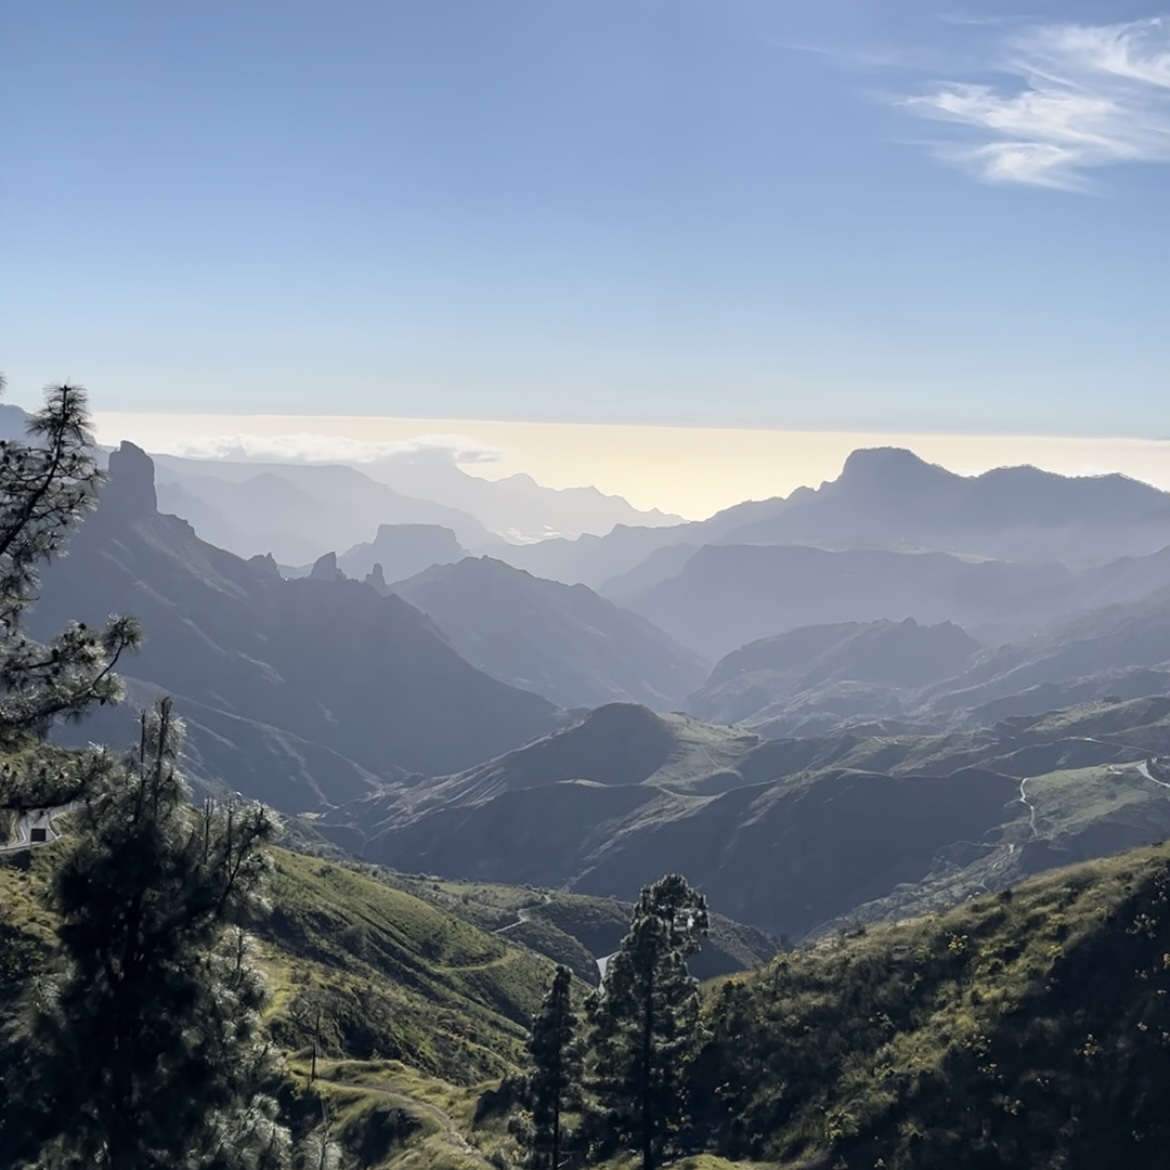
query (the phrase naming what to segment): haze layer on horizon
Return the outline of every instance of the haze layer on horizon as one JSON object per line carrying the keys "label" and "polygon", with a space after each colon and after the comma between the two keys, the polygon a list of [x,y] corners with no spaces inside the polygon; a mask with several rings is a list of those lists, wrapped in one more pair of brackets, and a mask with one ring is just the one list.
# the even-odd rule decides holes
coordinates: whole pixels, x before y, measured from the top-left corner
{"label": "haze layer on horizon", "polygon": [[447,453],[466,472],[493,480],[524,472],[546,487],[562,488],[592,485],[606,493],[620,495],[640,509],[658,508],[694,520],[745,500],[770,498],[836,478],[851,451],[872,447],[902,447],[960,474],[976,474],[995,467],[1025,464],[1066,475],[1094,475],[1117,472],[1170,490],[1170,442],[1125,438],[813,430],[710,428],[346,416],[96,413],[97,440],[112,446],[125,438],[154,453],[263,462],[343,463],[358,467],[375,459],[430,450]]}

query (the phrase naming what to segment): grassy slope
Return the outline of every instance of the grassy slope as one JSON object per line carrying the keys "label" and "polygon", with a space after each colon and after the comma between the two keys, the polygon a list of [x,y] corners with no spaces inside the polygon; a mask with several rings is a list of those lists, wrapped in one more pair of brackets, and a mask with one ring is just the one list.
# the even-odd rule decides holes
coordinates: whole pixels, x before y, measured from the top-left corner
{"label": "grassy slope", "polygon": [[[277,1042],[290,1054],[289,1069],[303,1099],[314,1032],[318,1032],[320,1053],[318,1089],[340,1135],[362,1166],[379,1166],[392,1149],[408,1154],[395,1165],[484,1165],[459,1134],[468,1128],[479,1088],[514,1070],[524,1042],[526,1025],[548,982],[552,964],[530,950],[509,943],[412,896],[342,866],[277,849],[269,895],[274,913],[257,927],[257,960],[267,975],[272,996],[268,1019]],[[0,1011],[23,982],[48,955],[54,923],[42,900],[54,849],[33,852],[29,871],[0,863]]]}
{"label": "grassy slope", "polygon": [[920,1167],[1088,1170],[1106,1166],[1162,1167],[1170,1126],[1164,1107],[1165,1083],[1170,1074],[1170,847],[1157,847],[1048,874],[1000,896],[982,898],[941,915],[891,925],[782,956],[761,972],[725,984],[708,1002],[716,1037],[704,1074],[707,1085],[738,1081],[740,1089],[721,1111],[709,1110],[714,1145],[727,1154],[764,1156],[783,1165],[899,1170]]}
{"label": "grassy slope", "polygon": [[[613,953],[627,932],[634,905],[612,898],[573,894],[565,891],[459,881],[424,875],[405,875],[383,870],[383,880],[513,942],[520,943],[567,966],[584,981],[595,984],[598,977],[596,959]],[[710,934],[700,953],[689,962],[697,978],[708,979],[757,966],[775,955],[779,945],[766,933],[713,913]]]}
{"label": "grassy slope", "polygon": [[[574,728],[461,776],[422,784],[357,803],[336,815],[356,827],[335,838],[366,857],[467,879],[565,887],[583,894],[632,898],[642,884],[669,870],[684,870],[729,916],[796,938],[936,908],[1058,866],[1170,837],[1170,793],[1148,769],[1151,758],[1170,755],[1170,699],[1156,697],[1122,703],[1092,703],[1038,717],[1014,718],[978,732],[762,742],[750,734],[632,708],[608,708],[604,715],[615,727],[596,726],[601,712]],[[900,830],[919,818],[924,827],[899,844]],[[786,861],[777,873],[777,841]],[[829,889],[827,871],[841,888]]]}
{"label": "grassy slope", "polygon": [[[579,939],[603,938],[603,953],[615,948],[629,921],[628,904],[508,887],[445,882],[387,874],[380,879],[333,861],[276,849],[268,896],[273,913],[256,928],[256,953],[273,993],[268,1019],[275,1039],[290,1055],[289,1069],[304,1095],[315,1033],[319,1054],[317,1087],[345,1147],[361,1166],[376,1166],[393,1154],[395,1167],[479,1166],[502,1137],[499,1127],[473,1132],[472,1120],[480,1090],[518,1067],[527,1024],[546,987],[552,966],[545,954],[596,979],[594,956]],[[55,849],[23,854],[31,869],[0,863],[0,1010],[4,1009],[31,970],[48,958],[55,921],[44,905],[44,891]],[[771,953],[755,932],[724,922],[720,928],[722,964],[757,963]]]}
{"label": "grassy slope", "polygon": [[[709,984],[707,1012],[713,1038],[697,1070],[698,1121],[710,1153],[686,1162],[695,1170],[721,1170],[724,1158],[753,1158],[784,1167],[986,1170],[1095,1170],[1108,1164],[1161,1170],[1170,1124],[1162,1106],[1170,1072],[1170,847],[1154,847],[1056,872],[946,912],[839,937],[781,956],[760,970]],[[271,899],[277,911],[259,932],[259,953],[274,988],[271,1022],[303,1094],[316,1006],[322,1009],[318,1088],[339,1138],[360,1167],[481,1167],[502,1141],[501,1124],[474,1125],[475,1104],[482,1087],[516,1067],[525,1020],[546,985],[548,962],[419,897],[328,861],[276,851]],[[19,979],[43,951],[53,924],[39,901],[52,849],[37,851],[30,873],[0,864],[1,972]],[[481,887],[469,912],[508,915],[527,898],[532,912],[560,905],[565,923],[607,929],[604,898],[545,902],[543,892]],[[433,896],[462,902],[467,887],[431,881]]]}

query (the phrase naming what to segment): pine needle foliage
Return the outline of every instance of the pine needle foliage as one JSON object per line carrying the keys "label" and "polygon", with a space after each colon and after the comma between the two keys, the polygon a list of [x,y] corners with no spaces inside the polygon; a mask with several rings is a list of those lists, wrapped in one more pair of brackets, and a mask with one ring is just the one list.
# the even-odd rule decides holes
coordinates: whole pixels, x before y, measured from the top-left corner
{"label": "pine needle foliage", "polygon": [[700,1004],[698,985],[687,970],[686,957],[694,952],[708,927],[707,903],[680,875],[669,875],[643,890],[628,932],[617,954],[610,960],[602,986],[589,1002],[594,1063],[593,1089],[602,1111],[602,1131],[608,1140],[639,1149],[643,1170],[655,1170],[673,1141],[684,1131],[687,1122],[686,1073],[698,1047]]}
{"label": "pine needle foliage", "polygon": [[24,632],[24,618],[36,599],[40,566],[62,553],[69,534],[95,505],[104,474],[97,465],[91,438],[86,393],[81,387],[65,384],[48,389],[44,408],[31,417],[28,442],[0,441],[0,809],[22,810],[66,804],[103,779],[109,762],[100,752],[65,753],[44,747],[44,737],[57,719],[80,719],[91,707],[118,701],[123,690],[114,670],[121,655],[140,644],[139,626],[130,618],[114,618],[100,631],[73,622],[47,644],[38,643]]}
{"label": "pine needle foliage", "polygon": [[60,918],[58,933],[62,970],[36,985],[23,1038],[26,1052],[19,1126],[10,1126],[8,1137],[33,1141],[40,1166],[54,1170],[94,1167],[122,1170],[274,1170],[289,1164],[289,1134],[278,1122],[276,1103],[261,1091],[276,1069],[259,1020],[266,989],[250,961],[244,926],[257,906],[267,862],[261,849],[279,830],[272,813],[260,806],[206,804],[197,811],[175,766],[181,729],[166,699],[143,718],[139,750],[99,792],[89,794],[76,813],[75,844],[56,872],[51,902]]}
{"label": "pine needle foliage", "polygon": [[528,1166],[533,1170],[559,1170],[565,1150],[571,1146],[572,1136],[565,1123],[566,1115],[582,1108],[585,1046],[572,1000],[572,971],[560,964],[556,969],[550,987],[534,1020],[528,1047],[531,1065],[524,1092],[528,1113],[513,1130],[525,1145]]}

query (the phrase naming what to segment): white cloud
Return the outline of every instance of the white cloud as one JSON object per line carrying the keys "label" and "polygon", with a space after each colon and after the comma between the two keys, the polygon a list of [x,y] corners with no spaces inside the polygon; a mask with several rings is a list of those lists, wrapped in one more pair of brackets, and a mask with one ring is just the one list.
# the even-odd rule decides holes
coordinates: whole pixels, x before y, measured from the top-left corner
{"label": "white cloud", "polygon": [[462,435],[426,434],[401,442],[368,442],[344,436],[303,433],[270,435],[240,434],[195,437],[170,441],[159,447],[160,452],[190,458],[232,461],[329,464],[363,464],[428,455],[444,457],[457,464],[496,463],[502,456],[502,452]]}
{"label": "white cloud", "polygon": [[1125,23],[1095,26],[1072,24],[1034,26],[1003,41],[994,69],[1015,79],[1010,87],[943,81],[926,92],[899,100],[898,105],[912,114],[952,124],[957,133],[933,146],[940,157],[965,167],[984,181],[1081,190],[1091,187],[1093,172],[1115,164],[1170,162],[1170,19],[1163,16]]}

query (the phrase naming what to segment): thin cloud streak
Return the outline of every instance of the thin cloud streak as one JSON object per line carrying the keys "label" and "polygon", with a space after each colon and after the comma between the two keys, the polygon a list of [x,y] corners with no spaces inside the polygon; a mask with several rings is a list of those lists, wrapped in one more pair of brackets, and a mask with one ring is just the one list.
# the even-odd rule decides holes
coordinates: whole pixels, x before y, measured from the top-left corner
{"label": "thin cloud streak", "polygon": [[1013,88],[953,81],[940,83],[928,92],[900,99],[896,104],[910,114],[953,124],[959,136],[933,145],[938,157],[963,167],[985,182],[1037,186],[1073,191],[1093,190],[1093,172],[1121,163],[1170,163],[1170,18],[1154,17],[1144,20],[1101,26],[1070,24],[1037,26],[1006,39],[994,68],[1019,80]]}
{"label": "thin cloud streak", "polygon": [[962,474],[1027,463],[1066,475],[1119,471],[1170,490],[1170,441],[1116,438],[1066,437],[671,427],[329,416],[256,416],[97,413],[95,421],[99,441],[112,445],[124,437],[153,452],[201,451],[207,455],[242,448],[271,460],[277,452],[314,451],[319,461],[338,462],[343,450],[356,450],[368,459],[377,451],[440,450],[429,443],[437,436],[459,436],[458,449],[500,452],[500,460],[466,466],[469,473],[491,480],[523,472],[554,489],[594,485],[607,494],[621,495],[640,508],[658,508],[697,520],[746,499],[764,499],[837,477],[848,453],[860,447],[901,446]]}
{"label": "thin cloud streak", "polygon": [[172,439],[158,447],[160,453],[188,458],[224,461],[362,465],[426,455],[442,456],[457,464],[480,464],[498,462],[503,453],[463,435],[425,434],[408,440],[387,442],[371,442],[345,436],[316,434],[305,432],[273,435],[237,434]]}

